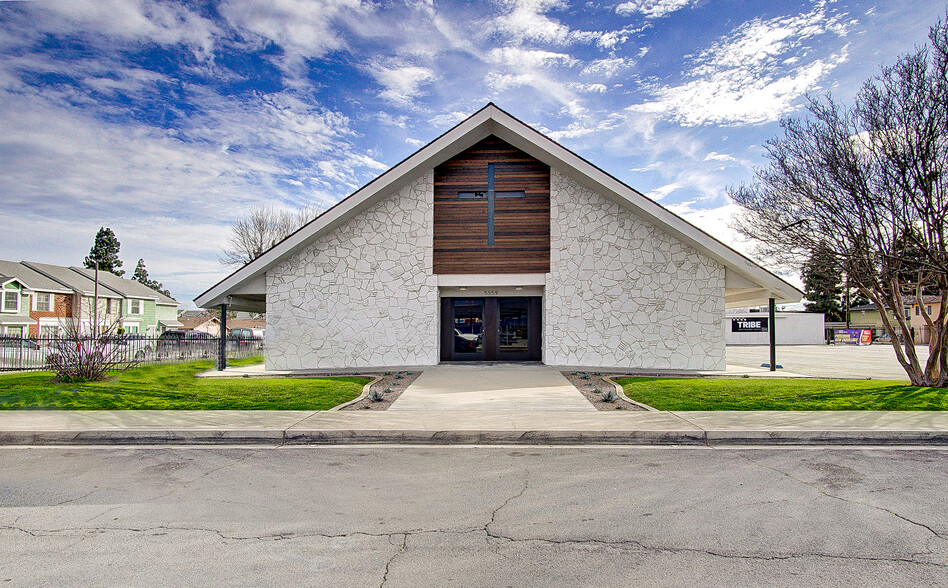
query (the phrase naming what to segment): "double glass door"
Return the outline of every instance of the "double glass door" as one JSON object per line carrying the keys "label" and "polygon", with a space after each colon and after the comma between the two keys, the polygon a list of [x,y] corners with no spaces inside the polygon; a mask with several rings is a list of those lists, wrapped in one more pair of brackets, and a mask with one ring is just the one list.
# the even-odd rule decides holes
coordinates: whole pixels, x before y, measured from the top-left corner
{"label": "double glass door", "polygon": [[495,360],[508,361],[540,359],[540,297],[517,297],[513,298],[447,298],[442,300],[442,360]]}

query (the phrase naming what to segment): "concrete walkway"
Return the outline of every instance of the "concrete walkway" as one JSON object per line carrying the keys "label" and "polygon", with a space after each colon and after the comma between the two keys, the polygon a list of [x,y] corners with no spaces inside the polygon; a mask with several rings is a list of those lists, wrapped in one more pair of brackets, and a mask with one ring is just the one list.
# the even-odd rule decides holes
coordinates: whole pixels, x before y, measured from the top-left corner
{"label": "concrete walkway", "polygon": [[590,402],[557,370],[548,366],[536,364],[511,364],[481,365],[440,365],[428,368],[398,397],[387,411],[391,412],[414,411],[508,411],[541,412],[555,411],[570,412],[597,412]]}
{"label": "concrete walkway", "polygon": [[421,443],[514,444],[687,444],[710,445],[747,444],[763,445],[868,444],[948,444],[948,412],[820,411],[607,412],[523,411],[387,411],[374,411],[0,411],[0,444],[12,445],[157,444],[271,444]]}

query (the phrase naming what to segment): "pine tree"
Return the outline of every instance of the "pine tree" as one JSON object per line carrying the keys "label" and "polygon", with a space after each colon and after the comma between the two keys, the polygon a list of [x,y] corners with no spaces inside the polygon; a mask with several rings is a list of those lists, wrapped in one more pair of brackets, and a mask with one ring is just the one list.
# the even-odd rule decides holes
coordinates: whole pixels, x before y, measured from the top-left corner
{"label": "pine tree", "polygon": [[85,267],[91,269],[95,267],[95,262],[98,261],[98,269],[110,272],[121,277],[126,272],[120,269],[123,264],[118,255],[121,245],[113,231],[109,228],[102,227],[96,235],[95,241],[89,255],[85,258],[84,263]]}
{"label": "pine tree", "polygon": [[823,246],[818,246],[811,254],[804,267],[802,273],[807,303],[805,307],[808,312],[823,312],[827,321],[833,322],[845,320],[844,314],[840,301],[840,297],[843,291],[841,284],[841,272],[837,262],[831,250]]}
{"label": "pine tree", "polygon": [[150,279],[143,259],[140,257],[134,271],[133,280],[137,281],[144,285],[165,295],[171,297],[170,292],[163,287],[163,284],[155,280]]}

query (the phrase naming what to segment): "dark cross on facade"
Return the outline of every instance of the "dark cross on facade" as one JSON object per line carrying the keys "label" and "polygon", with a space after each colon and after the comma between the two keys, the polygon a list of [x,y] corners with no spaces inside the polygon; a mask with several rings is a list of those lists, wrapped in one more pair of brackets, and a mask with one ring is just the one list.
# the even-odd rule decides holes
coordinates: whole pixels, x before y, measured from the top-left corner
{"label": "dark cross on facade", "polygon": [[525,197],[525,191],[495,191],[495,163],[488,163],[488,179],[486,191],[458,192],[458,198],[481,199],[487,198],[488,216],[488,233],[487,235],[488,245],[494,245],[495,198],[516,197]]}

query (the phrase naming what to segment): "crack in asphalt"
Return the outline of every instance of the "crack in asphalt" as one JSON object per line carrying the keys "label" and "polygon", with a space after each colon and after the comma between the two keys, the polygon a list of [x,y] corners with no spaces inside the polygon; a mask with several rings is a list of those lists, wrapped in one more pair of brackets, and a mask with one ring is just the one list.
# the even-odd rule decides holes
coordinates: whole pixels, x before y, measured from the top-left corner
{"label": "crack in asphalt", "polygon": [[825,488],[818,484],[807,481],[779,468],[762,463],[755,459],[736,450],[718,449],[724,451],[731,451],[746,460],[761,468],[775,472],[812,489],[827,497],[851,504],[862,506],[886,513],[912,525],[917,526],[926,530],[934,536],[942,540],[948,540],[948,537],[926,524],[909,518],[888,508],[853,499],[848,498],[828,492]]}
{"label": "crack in asphalt", "polygon": [[543,537],[516,537],[487,530],[483,527],[463,529],[424,529],[378,533],[359,531],[331,534],[315,532],[309,533],[277,533],[269,535],[234,536],[215,529],[199,527],[176,527],[164,526],[139,528],[131,527],[104,527],[52,530],[33,530],[12,526],[0,526],[0,530],[21,532],[34,537],[44,537],[57,536],[80,532],[99,534],[110,532],[153,533],[160,531],[177,532],[204,532],[216,535],[225,541],[275,541],[311,538],[342,539],[359,536],[390,539],[400,537],[399,549],[387,561],[380,587],[387,582],[392,563],[407,550],[408,538],[415,535],[430,534],[461,534],[485,533],[489,539],[511,543],[538,543],[557,546],[590,545],[620,549],[633,548],[653,553],[686,554],[704,555],[717,558],[768,561],[781,561],[810,558],[842,560],[902,563],[948,569],[948,564],[914,559],[919,555],[931,555],[932,551],[911,553],[911,557],[884,557],[834,554],[821,552],[805,552],[786,554],[752,554],[732,553],[696,548],[654,545],[648,545],[640,541],[631,539],[564,538],[558,539]]}
{"label": "crack in asphalt", "polygon": [[[402,540],[400,548],[392,555],[386,563],[380,587],[381,588],[385,585],[388,580],[390,569],[392,564],[399,555],[407,550],[407,540],[410,533],[402,533]],[[389,537],[389,542],[391,542],[391,537]]]}

